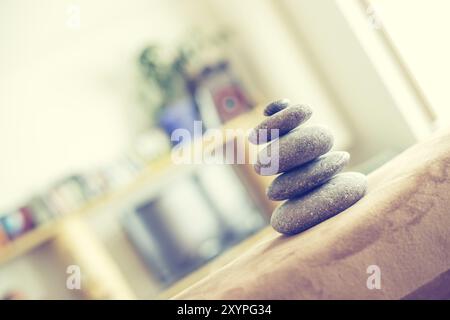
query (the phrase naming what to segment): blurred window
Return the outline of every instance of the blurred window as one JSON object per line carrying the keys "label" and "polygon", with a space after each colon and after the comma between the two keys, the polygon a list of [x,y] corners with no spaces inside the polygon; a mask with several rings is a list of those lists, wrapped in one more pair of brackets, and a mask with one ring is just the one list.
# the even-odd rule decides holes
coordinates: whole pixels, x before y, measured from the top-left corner
{"label": "blurred window", "polygon": [[428,101],[439,122],[450,121],[450,113],[448,87],[450,80],[450,45],[447,38],[450,30],[450,21],[448,17],[450,10],[450,1],[446,0],[397,0],[393,1],[381,0],[371,0],[372,11],[376,16],[394,50],[404,64],[413,79]]}

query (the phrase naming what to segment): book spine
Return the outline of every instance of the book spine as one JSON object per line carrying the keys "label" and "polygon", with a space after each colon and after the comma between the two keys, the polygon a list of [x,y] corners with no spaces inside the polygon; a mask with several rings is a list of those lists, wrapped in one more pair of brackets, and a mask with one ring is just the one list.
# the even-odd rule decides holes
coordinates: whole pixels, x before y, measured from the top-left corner
{"label": "book spine", "polygon": [[1,222],[4,227],[9,239],[13,240],[17,238],[28,230],[30,221],[25,211],[25,215],[21,210],[17,210],[9,213],[1,218]]}
{"label": "book spine", "polygon": [[30,200],[27,206],[31,209],[32,213],[33,219],[35,226],[38,226],[47,222],[51,219],[53,214],[52,214],[50,210],[46,205],[45,201],[40,196],[36,196]]}
{"label": "book spine", "polygon": [[4,216],[0,214],[0,243],[0,247],[4,246],[9,242],[9,238],[5,228],[2,222],[2,218],[1,217]]}

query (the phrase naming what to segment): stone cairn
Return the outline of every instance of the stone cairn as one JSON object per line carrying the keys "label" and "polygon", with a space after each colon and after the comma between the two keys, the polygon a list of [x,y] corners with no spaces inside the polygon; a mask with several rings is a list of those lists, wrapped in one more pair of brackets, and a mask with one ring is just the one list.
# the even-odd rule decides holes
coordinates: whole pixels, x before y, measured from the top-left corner
{"label": "stone cairn", "polygon": [[329,129],[323,126],[315,125],[304,127],[300,125],[308,120],[312,116],[312,111],[307,105],[291,105],[287,98],[270,103],[263,112],[268,117],[252,130],[249,136],[249,141],[254,144],[270,143],[259,152],[254,168],[259,175],[278,175],[267,189],[268,198],[276,201],[287,200],[274,211],[271,218],[271,224],[274,229],[282,234],[291,235],[302,232],[339,213],[351,206],[364,196],[367,188],[367,179],[364,174],[353,172],[339,173],[349,162],[350,156],[347,152],[339,151],[329,152],[333,145],[333,136]]}

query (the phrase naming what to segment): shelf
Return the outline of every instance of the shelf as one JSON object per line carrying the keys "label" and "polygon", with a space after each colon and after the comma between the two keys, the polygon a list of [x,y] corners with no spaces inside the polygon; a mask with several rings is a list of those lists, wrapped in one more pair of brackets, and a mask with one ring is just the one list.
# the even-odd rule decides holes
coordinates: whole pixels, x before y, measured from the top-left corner
{"label": "shelf", "polygon": [[[82,216],[92,214],[96,212],[100,209],[118,202],[137,192],[150,182],[157,181],[161,181],[165,174],[167,174],[174,165],[172,162],[170,154],[167,154],[151,162],[142,172],[137,175],[135,179],[124,186],[108,193],[94,200],[75,212],[49,222],[25,234],[0,248],[0,265],[20,256],[47,242],[52,240],[58,233],[61,221],[74,215],[78,215]],[[262,117],[262,109],[258,107],[228,122],[220,130],[224,131],[230,129],[247,129],[256,125]],[[193,147],[199,142],[193,142]],[[204,144],[209,144],[206,140]],[[200,141],[204,142],[201,138]]]}
{"label": "shelf", "polygon": [[117,202],[136,191],[164,170],[170,166],[170,159],[168,155],[152,163],[131,182],[125,186],[102,196],[85,205],[81,209],[50,221],[23,235],[0,248],[0,265],[22,255],[47,242],[52,240],[58,233],[62,222],[69,218],[77,215],[82,216],[92,214],[100,209]]}
{"label": "shelf", "polygon": [[56,221],[52,221],[43,225],[36,229],[25,234],[19,238],[1,247],[0,248],[0,265],[1,265],[45,243],[50,240],[56,235],[57,231],[57,227],[56,225],[60,223]]}

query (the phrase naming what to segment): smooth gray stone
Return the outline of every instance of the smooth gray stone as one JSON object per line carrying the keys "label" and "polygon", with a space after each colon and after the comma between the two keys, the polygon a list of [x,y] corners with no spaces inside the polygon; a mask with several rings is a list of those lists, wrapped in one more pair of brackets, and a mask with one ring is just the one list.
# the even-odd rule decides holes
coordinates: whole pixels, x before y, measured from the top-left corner
{"label": "smooth gray stone", "polygon": [[343,211],[355,203],[364,196],[367,189],[367,179],[365,175],[353,171],[348,173],[342,173],[335,176],[326,183],[306,194],[298,198],[286,201],[275,210],[271,218],[271,224],[274,229],[282,234],[291,235],[296,234],[310,228],[331,217]]}
{"label": "smooth gray stone", "polygon": [[290,171],[282,174],[275,178],[267,190],[267,195],[270,200],[283,200],[300,196],[305,193],[322,184],[329,180],[333,176],[339,172],[348,164],[350,157],[349,153],[340,151],[338,151],[329,153]]}
{"label": "smooth gray stone", "polygon": [[266,106],[264,110],[264,115],[266,116],[270,116],[288,107],[290,103],[290,100],[285,98],[285,99],[278,100],[271,103]]}
{"label": "smooth gray stone", "polygon": [[306,163],[326,153],[332,148],[334,140],[332,134],[328,128],[323,126],[315,125],[308,127],[300,127],[292,131],[271,143],[259,152],[254,168],[257,173],[261,175],[273,175],[290,170]]}
{"label": "smooth gray stone", "polygon": [[[249,141],[254,144],[263,144],[282,136],[309,119],[312,114],[311,108],[305,105],[295,105],[286,108],[267,118],[252,130],[249,135]],[[274,129],[278,129],[275,134],[272,134]]]}

